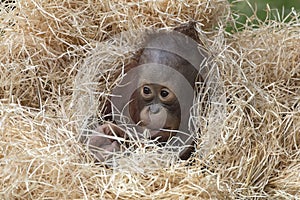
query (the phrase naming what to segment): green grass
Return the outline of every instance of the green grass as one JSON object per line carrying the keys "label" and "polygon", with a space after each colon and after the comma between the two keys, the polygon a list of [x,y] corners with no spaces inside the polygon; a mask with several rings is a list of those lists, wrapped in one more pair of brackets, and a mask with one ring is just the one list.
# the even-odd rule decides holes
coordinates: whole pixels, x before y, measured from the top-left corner
{"label": "green grass", "polygon": [[[248,0],[248,2],[244,1],[234,0],[228,0],[231,4],[233,13],[238,14],[233,16],[237,22],[236,26],[239,30],[243,28],[243,24],[248,23],[254,24],[259,24],[259,20],[264,21],[271,20],[284,21],[286,22],[290,20],[290,17],[287,17],[290,12],[293,11],[299,13],[300,9],[300,0]],[[232,25],[227,26],[227,31],[231,31],[235,30]],[[254,15],[258,18],[249,18]],[[268,9],[268,5],[269,7],[271,10]]]}

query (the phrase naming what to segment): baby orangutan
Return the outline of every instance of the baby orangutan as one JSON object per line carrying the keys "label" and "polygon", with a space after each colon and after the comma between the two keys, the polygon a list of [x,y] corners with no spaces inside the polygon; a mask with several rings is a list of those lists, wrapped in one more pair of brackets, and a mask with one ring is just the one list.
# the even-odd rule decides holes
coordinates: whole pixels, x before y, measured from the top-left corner
{"label": "baby orangutan", "polygon": [[119,119],[113,118],[114,123],[106,123],[97,127],[95,131],[100,134],[91,134],[88,138],[88,146],[98,161],[105,161],[109,156],[110,152],[121,151],[120,144],[114,137],[128,138],[125,133],[120,127],[126,117],[126,124],[131,124],[135,125],[138,132],[143,132],[147,130],[149,134],[145,137],[163,144],[169,143],[176,146],[181,147],[187,144],[187,147],[180,150],[179,155],[181,159],[188,159],[192,151],[193,139],[188,126],[190,109],[193,103],[194,85],[200,70],[201,63],[207,59],[202,49],[200,49],[197,38],[197,34],[194,27],[194,22],[189,24],[178,28],[171,32],[160,32],[151,34],[146,42],[136,63],[130,65],[126,71],[127,73],[122,82],[114,91],[115,97],[111,97],[111,112],[112,116],[123,116]]}

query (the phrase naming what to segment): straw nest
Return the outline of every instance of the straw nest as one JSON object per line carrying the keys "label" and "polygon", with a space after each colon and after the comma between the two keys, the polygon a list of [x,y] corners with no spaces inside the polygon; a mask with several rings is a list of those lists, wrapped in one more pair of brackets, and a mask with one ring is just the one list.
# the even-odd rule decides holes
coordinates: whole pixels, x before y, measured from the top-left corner
{"label": "straw nest", "polygon": [[[297,13],[288,23],[270,21],[261,23],[254,28],[251,24],[242,31],[232,34],[225,33],[223,26],[229,18],[227,1],[141,1],[137,3],[133,1],[62,1],[22,0],[15,3],[0,3],[0,10],[0,66],[0,197],[4,199],[117,199],[200,199],[234,199],[261,198],[300,199],[300,57],[299,53],[300,39],[300,24]],[[124,66],[134,54],[136,45],[141,41],[119,43],[120,33],[125,32],[132,37],[132,30],[152,29],[156,28],[169,29],[192,19],[199,22],[198,31],[202,42],[213,56],[212,75],[202,94],[196,96],[192,116],[192,122],[202,129],[198,135],[197,150],[189,161],[166,160],[153,151],[149,152],[142,148],[138,149],[131,155],[119,159],[118,166],[109,168],[95,163],[88,150],[78,140],[78,136],[85,127],[85,122],[89,117],[99,113],[103,105],[103,100],[111,91],[117,81],[114,74]]]}

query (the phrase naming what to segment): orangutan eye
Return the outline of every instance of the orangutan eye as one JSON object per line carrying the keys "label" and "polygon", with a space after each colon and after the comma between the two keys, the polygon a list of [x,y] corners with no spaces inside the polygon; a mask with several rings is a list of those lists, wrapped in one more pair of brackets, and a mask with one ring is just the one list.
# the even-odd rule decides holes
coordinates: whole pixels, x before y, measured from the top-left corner
{"label": "orangutan eye", "polygon": [[161,90],[161,91],[160,95],[164,98],[168,96],[169,94],[169,92],[165,90]]}
{"label": "orangutan eye", "polygon": [[143,89],[143,93],[147,95],[151,94],[152,92],[150,88],[146,86],[144,86]]}

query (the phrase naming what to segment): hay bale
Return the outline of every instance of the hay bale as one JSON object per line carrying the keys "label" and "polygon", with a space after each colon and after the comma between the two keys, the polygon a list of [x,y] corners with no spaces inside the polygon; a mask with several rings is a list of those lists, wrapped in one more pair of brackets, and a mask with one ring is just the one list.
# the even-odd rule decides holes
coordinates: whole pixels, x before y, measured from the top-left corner
{"label": "hay bale", "polygon": [[[226,19],[227,3],[223,1],[143,1],[138,4],[130,1],[45,1],[24,0],[16,3],[14,10],[1,8],[0,45],[0,173],[0,196],[5,199],[18,198],[53,198],[57,199],[96,198],[118,199],[183,198],[241,199],[258,197],[290,199],[299,198],[300,184],[300,164],[299,159],[300,149],[300,73],[299,60],[300,30],[297,16],[288,23],[275,22],[263,23],[256,29],[247,26],[243,32],[227,35],[220,24],[216,32],[212,29],[220,19]],[[111,79],[117,69],[126,64],[134,49],[134,45],[126,49],[108,39],[122,32],[134,29],[159,28],[171,28],[192,18],[203,23],[202,30],[212,33],[205,36],[199,32],[203,42],[214,56],[214,73],[219,74],[222,81],[214,84],[215,79],[211,80],[212,91],[208,94],[213,97],[205,109],[194,109],[193,119],[197,127],[201,127],[198,144],[199,149],[192,158],[193,162],[187,166],[188,161],[163,163],[153,157],[149,159],[153,153],[141,150],[121,162],[122,167],[108,168],[96,164],[87,150],[76,139],[82,127],[82,119],[91,114],[113,87],[115,78]],[[89,67],[86,57],[97,59],[99,68]],[[226,104],[219,106],[215,101],[223,100],[222,91],[226,91]],[[89,100],[77,98],[81,92],[91,97]],[[199,94],[195,100],[197,105],[202,103]],[[81,110],[90,105],[90,110]],[[222,90],[215,90],[219,85]],[[216,119],[218,126],[213,126]]]}
{"label": "hay bale", "polygon": [[253,28],[252,24],[245,26],[245,30],[234,34],[227,39],[228,45],[225,53],[224,66],[222,71],[227,95],[227,115],[222,133],[222,141],[213,155],[213,167],[222,179],[221,181],[236,198],[248,198],[261,197],[273,199],[278,198],[282,199],[299,198],[299,184],[300,178],[299,174],[300,164],[299,154],[300,136],[300,80],[299,51],[300,37],[299,15],[296,14],[289,23],[272,21],[262,22],[258,28]]}

